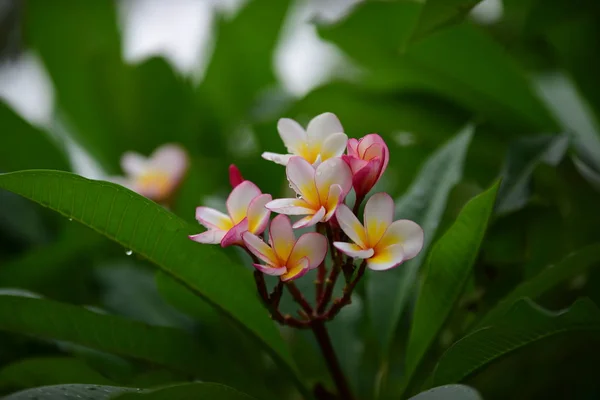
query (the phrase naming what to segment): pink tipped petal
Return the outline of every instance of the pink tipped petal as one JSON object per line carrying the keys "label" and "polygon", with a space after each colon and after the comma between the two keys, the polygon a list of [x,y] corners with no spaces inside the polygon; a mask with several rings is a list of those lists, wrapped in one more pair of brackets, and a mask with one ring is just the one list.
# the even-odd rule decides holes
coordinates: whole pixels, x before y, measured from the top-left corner
{"label": "pink tipped petal", "polygon": [[286,154],[281,154],[269,152],[265,152],[261,155],[263,159],[264,159],[275,162],[276,163],[285,166],[287,165],[292,155]]}
{"label": "pink tipped petal", "polygon": [[204,226],[209,229],[213,229],[228,230],[234,226],[229,216],[219,211],[212,208],[206,207],[197,207],[195,217],[198,222]]}
{"label": "pink tipped petal", "polygon": [[280,264],[279,263],[275,253],[272,248],[261,239],[257,236],[249,232],[243,232],[242,237],[243,241],[249,251],[251,252],[257,257],[266,263],[272,265],[276,266]]}
{"label": "pink tipped petal", "polygon": [[315,117],[310,121],[307,127],[307,134],[310,140],[314,141],[316,143],[321,143],[330,135],[334,133],[343,133],[344,131],[342,126],[339,120],[335,114],[328,112],[326,112]]}
{"label": "pink tipped petal", "polygon": [[376,254],[372,257],[368,259],[367,264],[368,268],[378,271],[385,270],[392,268],[400,264],[406,260],[404,249],[401,244],[397,244],[388,247],[380,251],[376,251]]}
{"label": "pink tipped petal", "polygon": [[403,245],[404,251],[404,256],[406,260],[413,258],[420,252],[423,246],[424,238],[423,230],[419,225],[412,221],[408,220],[399,220],[392,223],[388,228],[385,234],[377,245],[377,249],[399,244]]}
{"label": "pink tipped petal", "polygon": [[353,138],[349,139],[348,138],[347,147],[347,154],[352,157],[359,157],[358,152],[358,145],[359,143],[357,139]]}
{"label": "pink tipped petal", "polygon": [[341,158],[337,157],[335,158],[330,158],[319,165],[316,170],[315,182],[320,198],[321,204],[326,204],[328,194],[331,186],[337,184],[341,186],[342,190],[342,199],[349,192],[352,186],[352,173],[349,166]]}
{"label": "pink tipped petal", "polygon": [[327,212],[324,218],[325,221],[329,221],[334,215],[336,211],[338,206],[343,200],[342,195],[343,195],[343,191],[340,185],[335,184],[330,187],[329,193],[326,204],[326,208]]}
{"label": "pink tipped petal", "polygon": [[[312,226],[323,220],[325,215],[326,215],[326,211],[324,207],[322,207],[315,213],[307,216],[299,220],[293,224],[293,228],[296,229]],[[310,211],[313,212],[315,211]]]}
{"label": "pink tipped petal", "polygon": [[356,157],[354,157],[347,155],[342,155],[341,157],[349,166],[353,174],[354,174],[361,169],[366,166],[369,162]]}
{"label": "pink tipped petal", "polygon": [[311,164],[303,158],[295,156],[291,158],[287,165],[286,172],[288,180],[296,193],[302,196],[304,200],[310,204],[316,205],[319,204],[319,195],[315,183],[315,170]]}
{"label": "pink tipped petal", "polygon": [[368,148],[375,144],[380,146],[382,148],[387,148],[385,142],[380,135],[374,133],[366,135],[359,140],[357,150],[361,156],[366,152]]}
{"label": "pink tipped petal", "polygon": [[368,259],[374,255],[374,249],[363,249],[359,246],[355,244],[348,243],[342,242],[334,242],[334,246],[341,251],[350,257],[355,258]]}
{"label": "pink tipped petal", "polygon": [[348,139],[346,134],[339,132],[332,134],[324,140],[321,150],[321,156],[323,160],[335,157],[340,157],[343,153],[346,147]]}
{"label": "pink tipped petal", "polygon": [[287,281],[297,279],[306,274],[309,270],[308,266],[310,262],[306,259],[301,259],[296,265],[291,268],[287,268],[287,273],[281,275],[281,281]]}
{"label": "pink tipped petal", "polygon": [[244,181],[244,179],[240,171],[236,165],[232,163],[229,167],[229,177],[230,185],[234,188],[240,184]]}
{"label": "pink tipped petal", "polygon": [[206,244],[219,244],[222,240],[225,235],[226,235],[227,231],[219,230],[209,230],[199,234],[194,235],[190,235],[188,238],[196,242]]}
{"label": "pink tipped petal", "polygon": [[270,210],[266,208],[266,204],[272,200],[272,196],[269,194],[263,194],[256,197],[251,201],[247,211],[248,225],[248,230],[255,234],[261,234],[265,230],[268,223],[271,212]]}
{"label": "pink tipped petal", "polygon": [[125,152],[121,158],[121,167],[125,174],[129,176],[134,177],[138,176],[144,173],[148,168],[149,161],[145,157],[138,153],[134,152]]}
{"label": "pink tipped petal", "polygon": [[285,215],[278,215],[271,222],[269,230],[269,236],[272,247],[283,264],[287,261],[296,241],[290,219]]}
{"label": "pink tipped petal", "polygon": [[368,160],[376,156],[382,159],[382,165],[380,171],[379,176],[381,176],[387,167],[389,160],[389,149],[383,138],[377,134],[370,134],[362,138],[359,144],[358,150],[359,154],[363,154],[361,158]]}
{"label": "pink tipped petal", "polygon": [[377,182],[380,176],[381,160],[380,158],[374,158],[366,163],[366,165],[355,171],[353,178],[353,186],[358,196],[363,196],[367,194],[373,187]]}
{"label": "pink tipped petal", "polygon": [[336,214],[336,218],[338,223],[343,231],[348,237],[362,248],[366,247],[366,238],[365,231],[363,226],[358,219],[348,207],[344,204],[340,204],[337,208]]}
{"label": "pink tipped petal", "polygon": [[283,141],[289,153],[297,154],[301,148],[303,144],[307,142],[307,136],[305,130],[295,121],[291,119],[287,118],[281,118],[278,122],[277,127],[279,134]]}
{"label": "pink tipped petal", "polygon": [[267,275],[276,276],[280,276],[286,273],[287,271],[285,267],[276,267],[254,263],[253,266],[259,270],[260,271]]}
{"label": "pink tipped petal", "polygon": [[220,245],[224,248],[233,245],[243,245],[244,243],[242,238],[242,234],[248,231],[248,220],[249,219],[245,218],[228,231],[226,235],[223,238]]}
{"label": "pink tipped petal", "polygon": [[281,214],[292,215],[312,215],[314,211],[307,202],[301,199],[293,199],[278,199],[271,201],[266,204],[266,208],[270,210]]}
{"label": "pink tipped petal", "polygon": [[289,266],[293,266],[300,262],[301,259],[305,258],[309,260],[308,268],[313,269],[319,266],[326,256],[328,243],[326,238],[322,234],[314,232],[302,234],[295,244],[290,254],[287,264]]}
{"label": "pink tipped petal", "polygon": [[381,192],[373,195],[367,202],[364,211],[364,224],[368,242],[370,247],[374,247],[381,239],[393,220],[394,214],[394,203],[392,198],[387,193]]}
{"label": "pink tipped petal", "polygon": [[261,194],[260,189],[253,183],[249,181],[244,181],[233,189],[226,202],[226,206],[229,214],[235,225],[247,216],[248,208],[252,200]]}
{"label": "pink tipped petal", "polygon": [[150,162],[153,169],[168,173],[169,177],[175,181],[179,181],[185,173],[188,167],[188,157],[186,151],[181,146],[174,144],[166,144],[156,149],[150,158]]}

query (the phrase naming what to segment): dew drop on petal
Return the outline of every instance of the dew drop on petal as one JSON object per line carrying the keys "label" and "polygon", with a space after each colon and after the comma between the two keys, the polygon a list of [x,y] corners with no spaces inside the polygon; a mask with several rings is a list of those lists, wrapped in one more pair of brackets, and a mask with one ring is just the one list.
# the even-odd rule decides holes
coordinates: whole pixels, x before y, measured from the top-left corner
{"label": "dew drop on petal", "polygon": [[125,252],[125,253],[127,256],[131,256],[133,253],[134,252],[130,249]]}

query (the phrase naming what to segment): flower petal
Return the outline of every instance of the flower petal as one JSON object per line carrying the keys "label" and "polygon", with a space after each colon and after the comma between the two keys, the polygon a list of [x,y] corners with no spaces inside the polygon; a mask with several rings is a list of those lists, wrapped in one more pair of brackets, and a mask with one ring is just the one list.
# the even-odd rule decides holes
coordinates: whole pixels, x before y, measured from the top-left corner
{"label": "flower petal", "polygon": [[269,152],[263,152],[261,156],[264,159],[275,162],[275,163],[286,166],[289,161],[289,159],[294,156],[293,155],[287,154],[281,154]]}
{"label": "flower petal", "polygon": [[218,229],[226,231],[230,229],[234,226],[229,216],[215,209],[209,207],[205,207],[201,206],[196,208],[196,212],[195,217],[198,222],[204,226],[209,229]]}
{"label": "flower petal", "polygon": [[287,118],[282,118],[278,120],[277,128],[280,136],[289,153],[298,154],[303,145],[305,145],[307,141],[307,135],[303,127],[294,120]]}
{"label": "flower petal", "polygon": [[349,138],[347,144],[347,152],[348,156],[355,157],[359,158],[358,149],[358,144],[359,144],[358,140],[354,138]]}
{"label": "flower petal", "polygon": [[406,260],[404,249],[401,244],[398,244],[387,247],[381,251],[376,251],[375,255],[367,260],[367,266],[372,270],[380,271],[389,269],[396,266],[400,264]]}
{"label": "flower petal", "polygon": [[360,158],[347,155],[342,155],[341,157],[349,166],[350,167],[353,174],[356,174],[357,172],[368,164],[368,161],[360,159]]}
{"label": "flower petal", "polygon": [[293,228],[296,229],[312,226],[318,223],[323,221],[325,214],[326,216],[326,211],[325,207],[321,207],[316,213],[312,209],[311,212],[314,213],[309,215],[299,220],[293,224]]}
{"label": "flower petal", "polygon": [[271,212],[270,210],[266,208],[266,204],[272,200],[272,196],[269,194],[261,194],[253,199],[248,207],[247,213],[248,223],[248,230],[255,234],[261,234],[265,230],[268,223]]}
{"label": "flower petal", "polygon": [[309,264],[308,268],[311,269],[318,267],[319,265],[324,259],[327,253],[327,249],[328,243],[326,238],[322,234],[314,232],[302,234],[295,244],[291,252],[288,260],[286,264],[288,267],[292,267],[299,263],[301,259],[305,258],[309,260]]}
{"label": "flower petal", "polygon": [[340,226],[343,231],[348,237],[362,248],[366,247],[367,241],[365,231],[363,226],[358,219],[348,207],[344,204],[340,204],[337,208],[336,214],[336,218]]}
{"label": "flower petal", "polygon": [[321,149],[320,153],[322,160],[326,160],[330,158],[336,157],[340,157],[343,153],[346,147],[348,139],[346,134],[339,132],[338,133],[334,133],[326,138],[323,143]]}
{"label": "flower petal", "polygon": [[175,183],[181,179],[185,173],[188,167],[188,156],[185,150],[181,146],[174,144],[165,144],[155,150],[153,154],[150,157],[150,164],[153,170],[166,172],[171,180]]}
{"label": "flower petal", "polygon": [[349,243],[343,242],[334,242],[334,246],[341,251],[347,255],[354,258],[368,259],[374,255],[374,249],[364,249],[356,244]]}
{"label": "flower petal", "polygon": [[303,158],[295,156],[291,158],[287,165],[286,172],[288,180],[297,194],[301,195],[305,201],[312,205],[319,205],[319,194],[315,182],[315,170],[310,163]]}
{"label": "flower petal", "polygon": [[223,238],[221,242],[221,247],[225,248],[229,246],[238,244],[239,245],[243,245],[244,243],[242,238],[242,234],[248,231],[248,218],[245,218],[237,224],[227,232],[227,233]]}
{"label": "flower petal", "polygon": [[340,122],[336,115],[330,112],[326,112],[315,117],[308,124],[306,131],[310,142],[313,143],[321,143],[330,135],[334,133],[343,133],[344,131]]}
{"label": "flower petal", "polygon": [[266,204],[266,208],[270,210],[281,214],[292,215],[311,215],[315,212],[314,209],[310,208],[310,205],[301,199],[283,198],[285,199],[278,199],[271,201]]}
{"label": "flower petal", "polygon": [[288,259],[293,248],[296,242],[296,240],[290,219],[285,215],[277,215],[272,221],[270,225],[269,232],[270,243],[276,254],[284,265]]}
{"label": "flower petal", "polygon": [[229,214],[234,224],[238,224],[243,219],[247,216],[248,208],[253,199],[261,194],[260,189],[255,184],[250,181],[244,181],[233,189],[226,202],[226,206]]}
{"label": "flower petal", "polygon": [[337,184],[341,186],[342,190],[342,200],[352,187],[352,173],[349,166],[341,158],[337,157],[335,158],[331,158],[325,161],[318,166],[315,173],[315,179],[316,187],[320,197],[320,204],[323,205],[326,203],[330,188],[333,184]]}
{"label": "flower petal", "polygon": [[199,234],[193,235],[188,236],[190,239],[199,243],[208,244],[219,244],[222,240],[225,235],[226,235],[227,231],[215,229],[211,229],[207,231]]}
{"label": "flower petal", "polygon": [[382,249],[397,244],[401,244],[404,249],[404,256],[406,260],[413,258],[420,252],[423,246],[424,238],[424,233],[422,228],[414,222],[409,220],[396,220],[387,229],[384,235],[376,247],[376,249]]}
{"label": "flower petal", "polygon": [[287,271],[285,267],[274,267],[274,266],[258,264],[254,263],[253,266],[257,268],[257,269],[265,274],[273,276],[279,276],[285,274]]}
{"label": "flower petal", "polygon": [[353,181],[353,186],[358,197],[359,196],[365,196],[373,187],[377,182],[381,174],[381,159],[377,157],[370,160],[360,169],[354,170]]}
{"label": "flower petal", "polygon": [[132,177],[135,177],[144,173],[148,168],[149,161],[145,157],[138,153],[134,152],[125,152],[121,158],[121,167],[125,174]]}
{"label": "flower petal", "polygon": [[373,195],[367,202],[364,211],[364,224],[367,237],[368,247],[374,247],[380,240],[393,220],[394,214],[394,202],[389,194],[381,192]]}
{"label": "flower petal", "polygon": [[339,204],[340,204],[343,199],[342,197],[343,193],[342,186],[335,184],[330,187],[329,193],[325,207],[327,212],[324,218],[325,221],[329,221],[335,213]]}
{"label": "flower petal", "polygon": [[281,281],[287,281],[299,278],[309,271],[308,267],[309,263],[308,259],[301,259],[292,269],[288,268],[287,273],[281,275]]}
{"label": "flower petal", "polygon": [[239,169],[235,164],[231,164],[229,167],[229,177],[230,185],[234,188],[240,184],[244,181],[244,179]]}
{"label": "flower petal", "polygon": [[242,237],[243,241],[249,251],[251,252],[260,259],[268,264],[275,266],[279,266],[279,263],[275,253],[272,248],[261,239],[257,236],[249,232],[243,232]]}

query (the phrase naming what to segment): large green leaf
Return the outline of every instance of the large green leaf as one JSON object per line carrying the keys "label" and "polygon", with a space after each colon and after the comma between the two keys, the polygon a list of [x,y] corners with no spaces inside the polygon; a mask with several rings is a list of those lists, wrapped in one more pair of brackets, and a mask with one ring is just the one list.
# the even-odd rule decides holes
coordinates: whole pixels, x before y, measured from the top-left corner
{"label": "large green leaf", "polygon": [[557,335],[577,331],[600,331],[600,311],[593,302],[588,299],[581,299],[566,311],[553,313],[541,308],[530,301],[524,300],[517,303],[500,319],[490,327],[483,328],[459,340],[446,351],[440,359],[433,376],[433,384],[437,385],[460,382],[502,356],[507,355],[537,341]]}
{"label": "large green leaf", "polygon": [[469,126],[429,157],[405,195],[397,202],[396,213],[397,218],[410,219],[420,224],[425,231],[425,241],[423,250],[419,256],[394,270],[379,274],[371,274],[367,282],[367,295],[374,301],[369,301],[370,311],[375,329],[382,344],[387,349],[391,342],[399,320],[415,283],[418,271],[428,251],[428,246],[434,238],[436,230],[444,211],[449,192],[456,183],[461,179],[464,159],[473,133],[473,127]]}
{"label": "large green leaf", "polygon": [[208,369],[203,365],[204,353],[192,337],[180,330],[164,327],[156,327],[115,316],[101,314],[79,307],[48,300],[7,295],[1,295],[0,300],[0,330],[71,342],[173,368],[184,372],[197,373]]}
{"label": "large green leaf", "polygon": [[191,384],[179,385],[159,389],[151,390],[135,393],[124,393],[112,398],[116,400],[170,400],[174,399],[181,400],[250,400],[254,398],[230,387],[213,383],[193,383]]}
{"label": "large green leaf", "polygon": [[130,250],[148,259],[157,265],[166,273],[197,295],[201,296],[254,335],[271,355],[289,371],[293,370],[292,361],[276,328],[256,295],[250,272],[232,261],[214,247],[198,244],[189,240],[186,236],[197,231],[159,205],[120,186],[106,182],[89,180],[72,174],[55,171],[25,171],[0,175],[0,187],[12,191],[57,211],[70,218],[91,227]]}
{"label": "large green leaf", "polygon": [[448,318],[460,296],[472,272],[472,267],[475,261],[485,234],[494,205],[499,185],[498,181],[491,188],[472,199],[464,207],[455,222],[433,247],[428,259],[423,283],[415,306],[406,357],[406,381],[408,385],[427,351],[430,347]]}
{"label": "large green leaf", "polygon": [[469,11],[482,0],[426,0],[422,8],[418,24],[413,35],[413,39],[418,39],[434,31],[450,24],[458,22],[467,15]]}
{"label": "large green leaf", "polygon": [[3,398],[5,400],[31,400],[35,399],[40,400],[108,400],[119,394],[126,392],[140,390],[115,386],[94,385],[84,384],[66,384],[64,385],[57,385],[40,387],[17,392]]}
{"label": "large green leaf", "polygon": [[559,262],[546,268],[535,276],[519,285],[507,295],[494,307],[489,311],[477,325],[479,327],[493,325],[495,321],[502,317],[519,299],[526,297],[535,299],[541,296],[563,282],[580,274],[585,272],[588,268],[595,266],[600,266],[600,244],[593,244],[569,255]]}
{"label": "large green leaf", "polygon": [[481,397],[475,389],[464,385],[452,384],[433,388],[410,398],[409,400],[481,400]]}

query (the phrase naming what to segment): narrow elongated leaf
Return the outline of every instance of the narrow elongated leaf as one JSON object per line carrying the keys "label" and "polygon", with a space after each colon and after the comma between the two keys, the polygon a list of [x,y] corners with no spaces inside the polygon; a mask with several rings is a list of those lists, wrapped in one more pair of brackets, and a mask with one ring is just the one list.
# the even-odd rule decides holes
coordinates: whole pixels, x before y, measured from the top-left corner
{"label": "narrow elongated leaf", "polygon": [[418,39],[450,24],[458,22],[467,15],[469,11],[482,0],[427,0],[423,5],[418,24],[413,35],[413,39]]}
{"label": "narrow elongated leaf", "polygon": [[190,241],[187,236],[197,231],[159,205],[120,186],[111,183],[89,180],[72,174],[55,171],[25,171],[0,175],[0,186],[35,201],[94,229],[153,262],[174,279],[205,299],[254,335],[271,354],[290,372],[293,364],[279,333],[256,295],[250,272],[228,259],[224,254],[212,247]]}
{"label": "narrow elongated leaf", "polygon": [[473,127],[469,126],[433,154],[426,162],[405,195],[398,201],[396,209],[396,217],[413,220],[421,225],[425,233],[425,240],[424,247],[419,256],[396,269],[383,274],[371,274],[367,283],[367,293],[370,298],[377,301],[369,301],[374,327],[383,346],[387,348],[390,344],[399,320],[416,280],[419,268],[425,257],[445,208],[448,195],[453,186],[461,179],[464,160],[473,132]]}
{"label": "narrow elongated leaf", "polygon": [[557,286],[559,284],[586,271],[589,267],[600,266],[600,244],[593,244],[569,255],[555,265],[548,267],[535,276],[519,285],[499,302],[495,307],[491,309],[477,325],[479,327],[493,325],[495,321],[502,317],[519,299],[526,297],[536,299]]}
{"label": "narrow elongated leaf", "polygon": [[459,298],[468,279],[471,275],[471,269],[475,261],[485,234],[494,205],[499,183],[498,181],[491,188],[472,199],[464,207],[455,222],[433,247],[428,260],[424,280],[416,304],[408,344],[406,359],[406,375],[408,383],[416,370],[423,357],[437,336]]}
{"label": "narrow elongated leaf", "polygon": [[600,311],[594,303],[588,299],[580,299],[566,311],[555,313],[546,310],[527,300],[522,300],[517,303],[500,319],[493,325],[477,331],[463,338],[450,347],[442,356],[434,372],[433,384],[438,385],[456,382],[460,382],[498,358],[509,354],[537,341],[557,335],[577,331],[600,331]]}
{"label": "narrow elongated leaf", "polygon": [[30,400],[34,399],[41,400],[107,400],[113,398],[113,396],[126,392],[140,390],[115,386],[92,385],[86,384],[66,384],[62,385],[45,386],[17,392],[3,398],[3,400]]}
{"label": "narrow elongated leaf", "polygon": [[1,295],[0,300],[0,330],[72,342],[93,348],[177,369],[184,372],[200,372],[203,368],[203,352],[191,336],[177,329],[162,327],[155,327],[116,316],[101,314],[76,306],[64,304],[49,300],[6,295]]}
{"label": "narrow elongated leaf", "polygon": [[410,398],[409,400],[481,400],[481,397],[477,391],[469,386],[456,384],[448,385],[433,388],[428,390]]}
{"label": "narrow elongated leaf", "polygon": [[254,398],[225,385],[211,383],[194,383],[190,384],[180,385],[153,390],[148,390],[136,393],[124,393],[111,398],[117,400],[170,400],[174,399],[181,400],[250,400]]}

